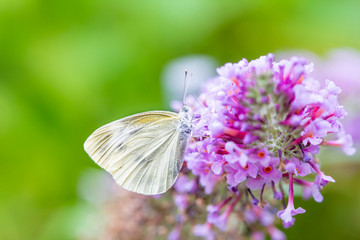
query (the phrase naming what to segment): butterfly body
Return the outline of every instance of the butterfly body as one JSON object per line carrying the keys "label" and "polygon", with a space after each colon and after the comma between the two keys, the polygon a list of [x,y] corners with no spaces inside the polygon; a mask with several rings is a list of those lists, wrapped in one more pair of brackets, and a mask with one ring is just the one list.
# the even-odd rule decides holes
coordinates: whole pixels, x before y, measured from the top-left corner
{"label": "butterfly body", "polygon": [[130,191],[148,195],[160,194],[169,189],[175,182],[183,164],[183,160],[187,145],[192,132],[191,118],[188,107],[184,105],[179,113],[163,111],[154,111],[136,114],[128,117],[123,118],[105,125],[96,130],[86,141],[84,145],[85,150],[96,163],[110,173],[119,185]]}

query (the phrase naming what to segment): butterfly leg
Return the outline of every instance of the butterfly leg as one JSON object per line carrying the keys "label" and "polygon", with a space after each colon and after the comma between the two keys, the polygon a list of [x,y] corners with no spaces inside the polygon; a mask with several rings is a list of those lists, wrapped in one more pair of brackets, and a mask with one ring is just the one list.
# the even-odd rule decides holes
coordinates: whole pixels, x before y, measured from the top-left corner
{"label": "butterfly leg", "polygon": [[190,140],[191,141],[194,143],[197,150],[199,154],[201,153],[200,150],[199,145],[198,147],[197,140],[199,138],[192,136]]}

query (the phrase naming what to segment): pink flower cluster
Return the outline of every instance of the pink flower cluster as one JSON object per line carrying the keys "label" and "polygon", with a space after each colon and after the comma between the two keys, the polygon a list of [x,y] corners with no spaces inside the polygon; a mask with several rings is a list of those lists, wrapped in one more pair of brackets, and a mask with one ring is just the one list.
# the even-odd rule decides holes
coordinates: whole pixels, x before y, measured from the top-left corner
{"label": "pink flower cluster", "polygon": [[[210,239],[214,239],[213,226],[223,232],[227,229],[230,215],[234,214],[249,227],[261,226],[262,231],[255,231],[257,238],[268,234],[273,239],[284,239],[285,235],[276,228],[274,222],[275,213],[282,220],[285,227],[293,226],[295,220],[294,216],[306,211],[300,207],[295,208],[293,198],[294,193],[293,184],[298,184],[303,187],[305,197],[312,195],[315,201],[321,202],[323,198],[320,192],[328,182],[335,182],[333,178],[324,174],[320,169],[319,160],[314,156],[319,152],[320,146],[339,146],[348,156],[354,153],[351,136],[346,134],[339,120],[346,115],[344,108],[338,104],[337,99],[341,89],[328,79],[323,89],[317,80],[307,77],[312,70],[312,64],[307,64],[306,59],[296,58],[274,62],[273,55],[269,54],[251,62],[244,59],[235,64],[229,63],[217,69],[218,76],[208,81],[203,87],[201,95],[196,99],[189,97],[187,101],[193,112],[194,130],[185,157],[185,166],[175,186],[176,194],[175,200],[180,212],[184,214],[189,206],[201,196],[208,196],[206,224],[194,227],[194,234]],[[310,182],[301,178],[310,174],[314,174],[314,181]],[[274,210],[281,202],[284,209]],[[287,194],[288,204],[284,200]],[[286,183],[288,191],[284,191]]]}

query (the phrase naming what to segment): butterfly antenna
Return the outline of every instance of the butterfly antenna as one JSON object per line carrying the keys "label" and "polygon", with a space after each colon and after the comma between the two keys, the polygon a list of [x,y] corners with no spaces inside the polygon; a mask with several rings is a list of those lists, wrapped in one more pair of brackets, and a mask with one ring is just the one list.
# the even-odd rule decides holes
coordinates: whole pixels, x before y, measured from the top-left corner
{"label": "butterfly antenna", "polygon": [[199,100],[199,98],[193,95],[191,95],[196,101],[199,105],[199,107],[204,108],[205,108],[204,104]]}
{"label": "butterfly antenna", "polygon": [[185,69],[184,87],[183,90],[183,97],[182,101],[183,105],[187,104],[185,103],[185,99],[189,84],[191,78],[193,74],[192,72],[191,75],[189,79],[187,78],[188,72],[189,71]]}
{"label": "butterfly antenna", "polygon": [[201,154],[200,148],[199,147],[197,143],[196,142],[196,137],[191,137],[190,141],[192,141],[194,143],[199,155]]}

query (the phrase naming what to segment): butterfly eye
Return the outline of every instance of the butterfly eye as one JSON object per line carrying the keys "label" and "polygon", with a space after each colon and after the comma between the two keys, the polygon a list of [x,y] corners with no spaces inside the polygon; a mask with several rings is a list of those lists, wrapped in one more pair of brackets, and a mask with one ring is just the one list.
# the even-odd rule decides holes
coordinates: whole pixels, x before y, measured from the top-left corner
{"label": "butterfly eye", "polygon": [[183,106],[182,109],[183,112],[189,112],[189,108],[187,106]]}

